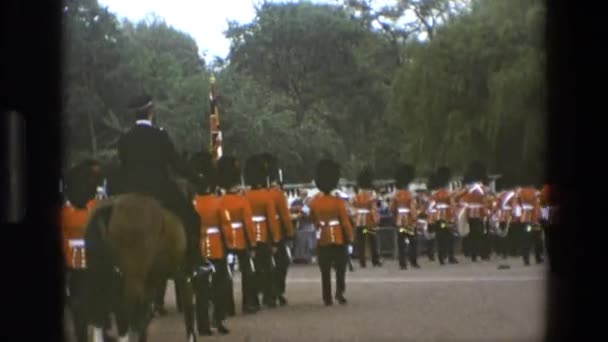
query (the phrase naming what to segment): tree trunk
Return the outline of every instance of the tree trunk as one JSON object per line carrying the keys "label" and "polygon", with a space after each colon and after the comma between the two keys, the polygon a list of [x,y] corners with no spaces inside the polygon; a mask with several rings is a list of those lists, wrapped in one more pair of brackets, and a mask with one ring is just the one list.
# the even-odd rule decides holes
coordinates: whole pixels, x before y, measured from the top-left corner
{"label": "tree trunk", "polygon": [[96,132],[94,127],[92,115],[91,115],[90,111],[87,111],[88,122],[90,138],[91,138],[91,150],[93,157],[97,156],[98,149],[97,142]]}

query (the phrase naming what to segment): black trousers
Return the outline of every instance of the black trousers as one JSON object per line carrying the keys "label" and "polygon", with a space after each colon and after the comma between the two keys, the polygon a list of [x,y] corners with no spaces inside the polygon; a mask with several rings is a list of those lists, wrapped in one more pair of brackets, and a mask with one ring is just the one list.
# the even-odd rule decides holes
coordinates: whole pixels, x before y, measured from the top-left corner
{"label": "black trousers", "polygon": [[[496,254],[500,256],[504,259],[506,259],[509,254],[509,244],[508,233],[507,231],[507,235],[503,237],[499,236],[495,236],[495,250]],[[507,228],[506,229],[507,223],[505,222],[500,222],[500,228],[501,232],[504,232]]]}
{"label": "black trousers", "polygon": [[[241,275],[242,305],[243,309],[254,307],[259,307],[259,302],[256,293],[255,279],[255,275],[254,271],[251,266],[251,260],[249,251],[245,250],[237,250],[233,252],[238,259],[239,267]],[[233,298],[234,294],[232,293]],[[234,302],[234,299],[231,300]]]}
{"label": "black trousers", "polygon": [[454,236],[447,222],[443,221],[438,221],[433,224],[435,227],[437,243],[438,251],[438,256],[440,263],[444,264],[446,257],[450,260],[454,260]]}
{"label": "black trousers", "polygon": [[87,275],[85,270],[70,269],[66,271],[67,279],[67,286],[69,291],[68,304],[70,310],[71,310],[74,326],[76,338],[79,342],[87,342],[87,327],[89,318],[88,315],[88,308],[86,304]]}
{"label": "black trousers", "polygon": [[469,221],[470,232],[468,238],[469,236],[469,243],[470,253],[471,257],[474,262],[480,257],[484,254],[483,247],[483,243],[485,242],[484,225],[482,219],[476,218],[470,218]]}
{"label": "black trousers", "polygon": [[511,256],[516,257],[521,255],[521,235],[523,232],[523,226],[521,223],[511,221],[509,231],[507,235],[507,242],[508,254]]}
{"label": "black trousers", "polygon": [[366,244],[369,240],[372,262],[373,265],[378,265],[379,263],[378,243],[376,233],[369,227],[365,227],[361,226],[356,228],[357,242],[358,256],[361,267],[366,267]]}
{"label": "black trousers", "polygon": [[286,279],[290,262],[290,259],[288,253],[287,248],[289,248],[286,241],[282,241],[278,244],[276,253],[274,255],[275,260],[274,279],[274,288],[276,296],[281,296],[285,294],[286,288]]}
{"label": "black trousers", "polygon": [[522,232],[520,236],[521,238],[520,243],[521,253],[525,264],[530,264],[530,254],[532,249],[534,249],[535,260],[537,263],[542,261],[543,248],[542,237],[542,230],[536,229],[532,224],[523,223],[521,230]]}
{"label": "black trousers", "polygon": [[258,298],[258,294],[262,293],[263,297],[263,303],[268,304],[274,303],[275,299],[274,282],[274,276],[273,257],[271,245],[267,243],[262,243],[258,242],[256,246],[256,255],[254,259],[255,269],[256,302],[259,302]]}
{"label": "black trousers", "polygon": [[550,257],[551,255],[551,235],[550,235],[554,230],[556,226],[556,225],[548,223],[549,222],[544,222],[543,225],[543,230],[545,238],[545,248],[547,256]]}
{"label": "black trousers", "polygon": [[436,235],[435,238],[425,240],[426,249],[426,253],[430,261],[435,261],[435,246],[437,242],[438,244],[437,237]]}
{"label": "black trousers", "polygon": [[213,265],[216,273],[203,275],[199,277],[195,280],[196,310],[197,326],[199,332],[210,330],[209,307],[209,302],[213,303],[213,311],[212,315],[214,322],[219,323],[225,320],[227,306],[225,292],[229,275],[227,265],[226,258],[223,259],[209,260]]}
{"label": "black trousers", "polygon": [[397,244],[398,242],[398,253],[399,263],[400,267],[405,268],[407,267],[407,258],[412,265],[417,265],[418,247],[418,238],[415,233],[411,234],[404,232],[403,228],[399,230],[398,235]]}
{"label": "black trousers", "polygon": [[321,273],[322,281],[322,297],[325,304],[333,302],[331,294],[332,293],[331,284],[331,268],[334,266],[336,278],[336,297],[343,295],[346,289],[345,281],[346,265],[346,254],[344,251],[345,247],[342,245],[331,245],[318,247],[318,261]]}

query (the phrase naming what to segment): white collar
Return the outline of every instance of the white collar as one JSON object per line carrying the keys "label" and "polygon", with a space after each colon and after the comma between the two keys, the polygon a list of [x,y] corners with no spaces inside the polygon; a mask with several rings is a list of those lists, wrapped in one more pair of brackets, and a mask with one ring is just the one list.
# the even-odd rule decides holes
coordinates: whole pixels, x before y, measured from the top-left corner
{"label": "white collar", "polygon": [[149,120],[137,120],[136,123],[136,125],[143,125],[152,126],[152,122]]}

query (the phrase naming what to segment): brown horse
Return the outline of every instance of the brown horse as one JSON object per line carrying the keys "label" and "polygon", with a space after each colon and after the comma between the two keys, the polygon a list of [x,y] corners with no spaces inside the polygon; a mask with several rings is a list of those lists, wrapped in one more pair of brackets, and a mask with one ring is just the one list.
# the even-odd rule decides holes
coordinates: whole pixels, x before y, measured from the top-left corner
{"label": "brown horse", "polygon": [[171,274],[176,284],[182,291],[179,300],[183,309],[188,341],[196,341],[196,335],[194,329],[194,311],[190,280],[184,269],[185,263],[186,237],[184,228],[179,218],[161,206],[159,202],[151,197],[134,194],[122,194],[100,203],[91,215],[87,226],[85,240],[89,270],[89,302],[91,306],[92,316],[91,320],[96,327],[96,336],[100,336],[100,331],[104,321],[110,312],[114,312],[121,341],[127,341],[127,334],[139,336],[139,341],[147,341],[146,330],[151,320],[152,306],[155,290],[167,274]]}

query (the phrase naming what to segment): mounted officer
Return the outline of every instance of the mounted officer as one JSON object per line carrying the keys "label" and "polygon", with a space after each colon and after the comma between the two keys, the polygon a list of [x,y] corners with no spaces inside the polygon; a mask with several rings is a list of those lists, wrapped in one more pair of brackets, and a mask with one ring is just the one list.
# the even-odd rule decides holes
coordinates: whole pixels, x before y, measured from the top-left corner
{"label": "mounted officer", "polygon": [[154,197],[166,208],[181,218],[187,237],[187,265],[189,272],[196,266],[200,258],[198,250],[200,219],[192,204],[191,199],[187,199],[180,191],[176,183],[170,176],[170,171],[194,181],[198,178],[187,166],[186,162],[178,154],[172,141],[166,131],[153,125],[154,107],[152,99],[146,95],[134,100],[130,107],[134,112],[136,119],[135,125],[120,138],[118,149],[122,188],[123,193],[139,193]]}

